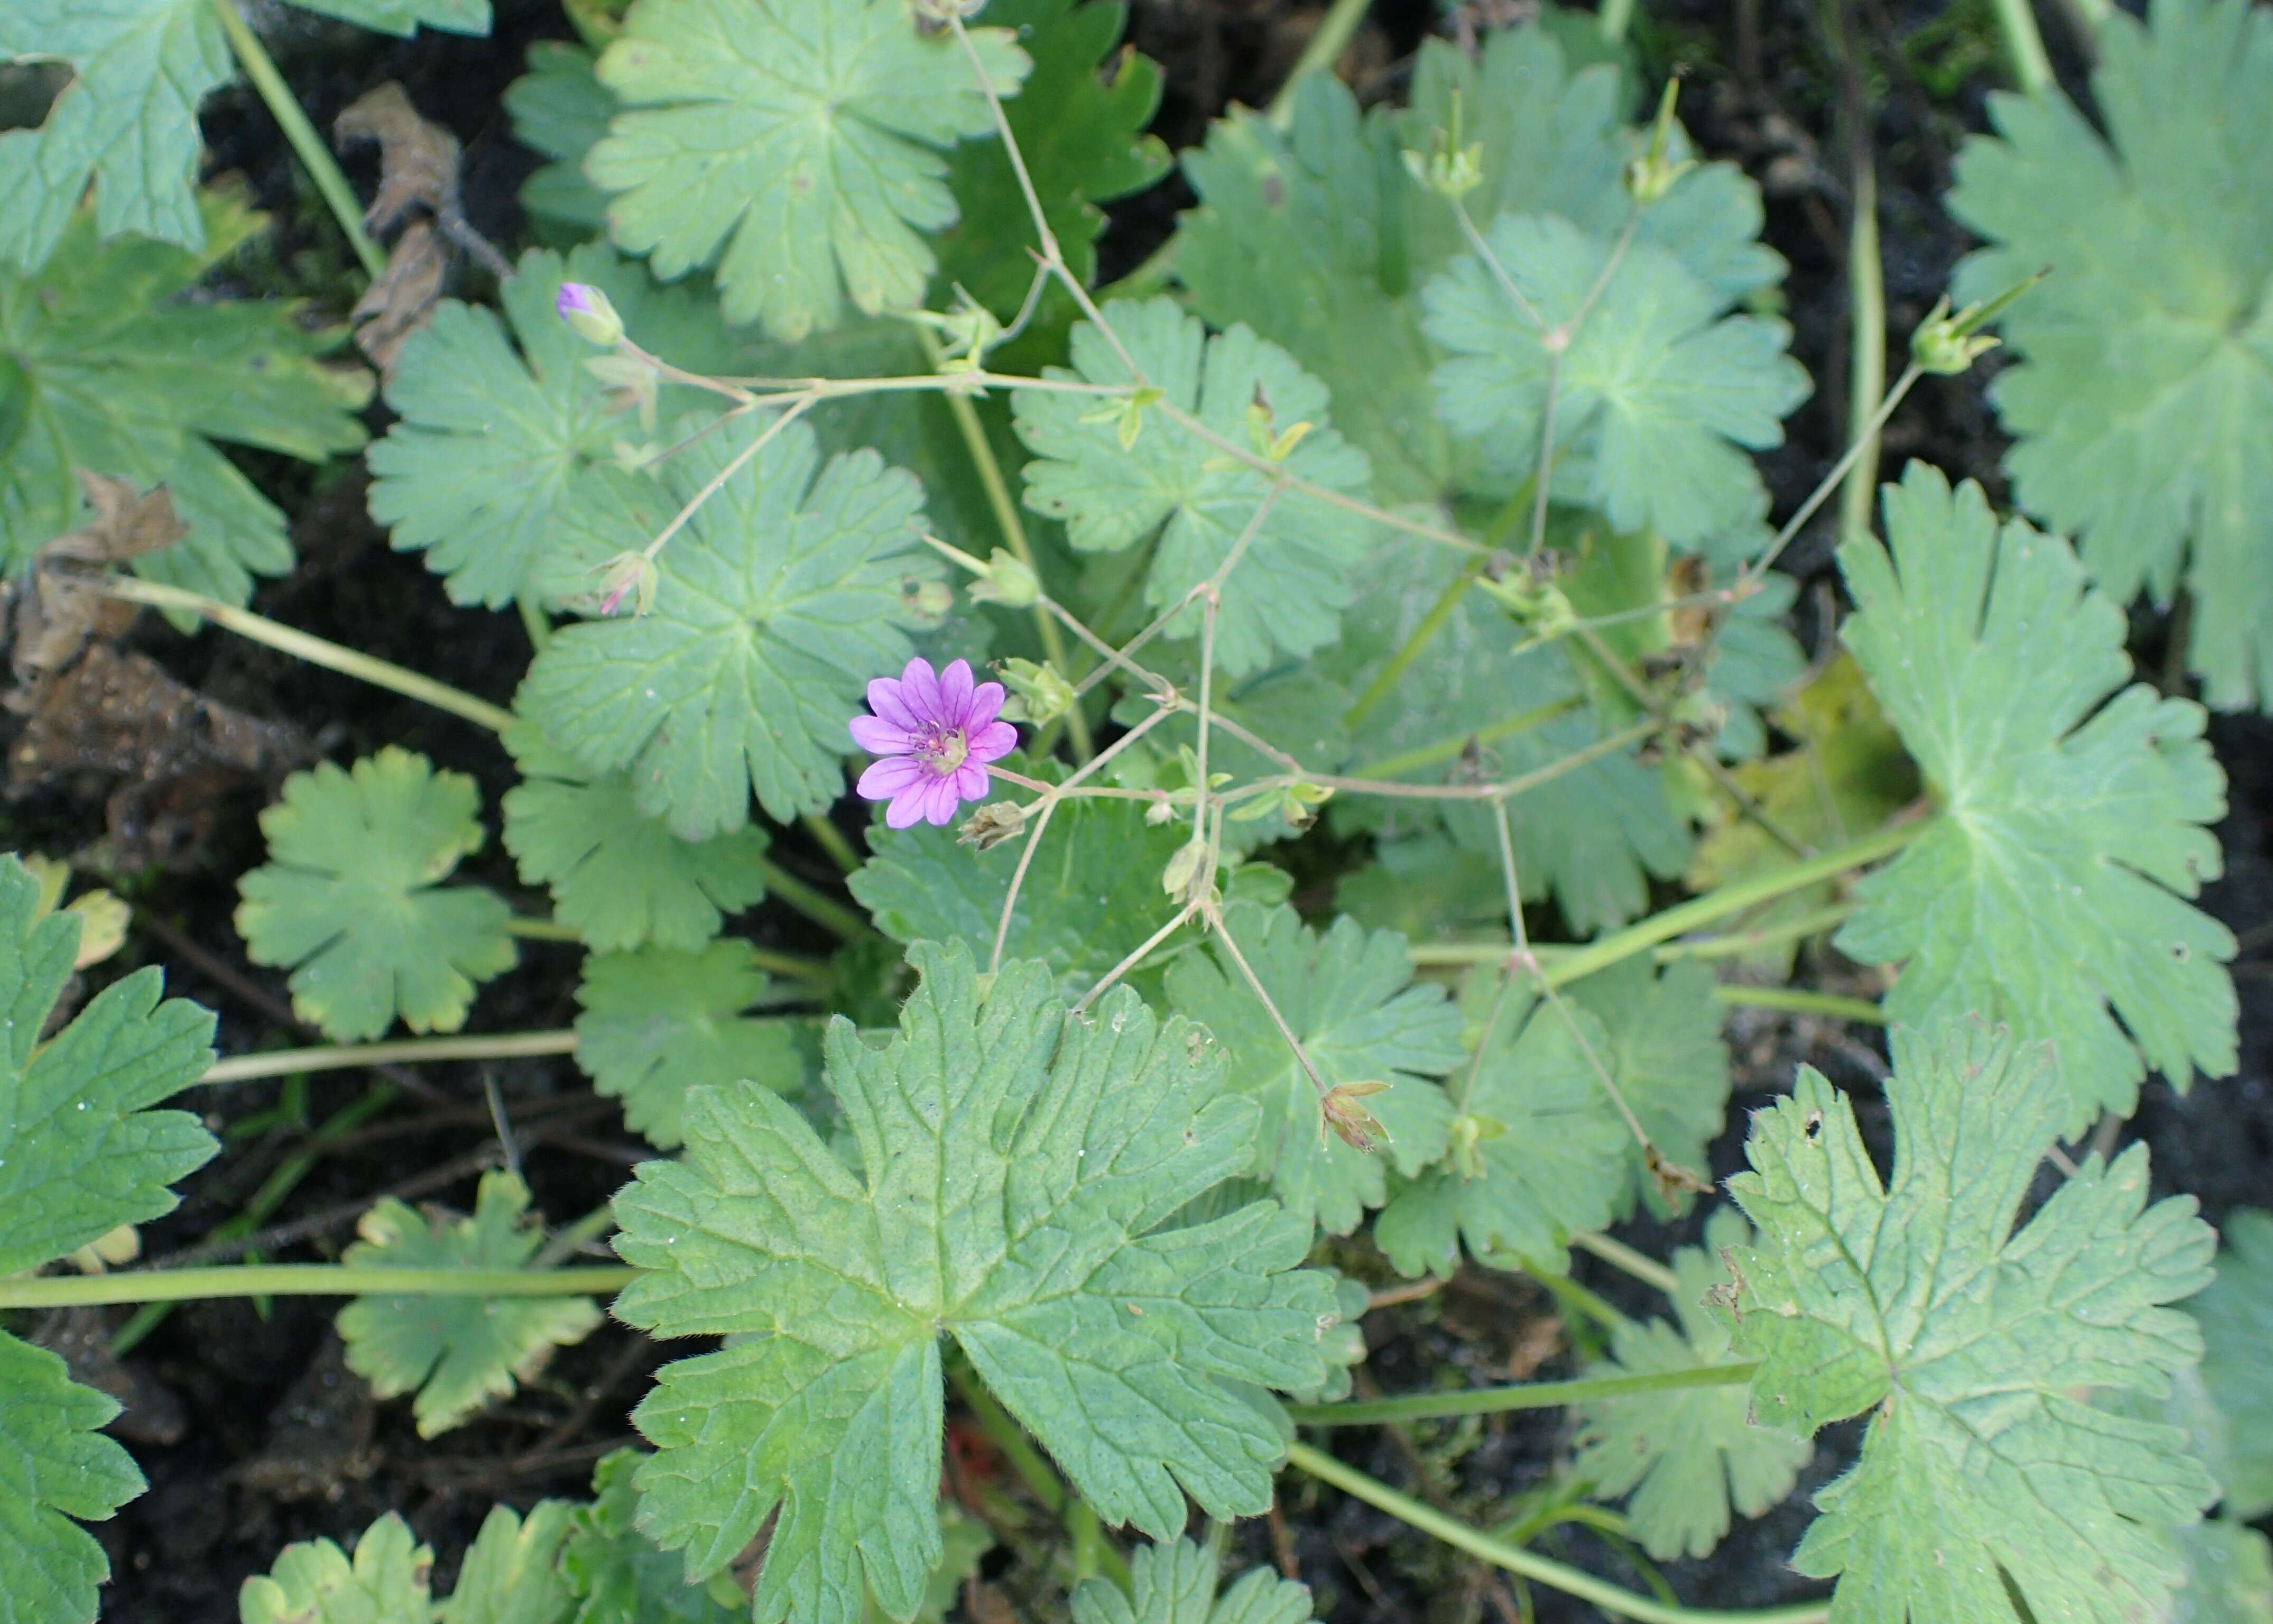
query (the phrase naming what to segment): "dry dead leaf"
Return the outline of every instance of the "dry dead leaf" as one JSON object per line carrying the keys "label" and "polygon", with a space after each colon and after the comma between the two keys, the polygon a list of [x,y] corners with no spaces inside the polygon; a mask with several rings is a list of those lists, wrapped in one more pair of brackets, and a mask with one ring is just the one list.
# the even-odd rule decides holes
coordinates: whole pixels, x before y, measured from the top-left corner
{"label": "dry dead leaf", "polygon": [[424,326],[441,295],[448,261],[448,250],[431,222],[417,219],[407,225],[394,242],[384,272],[370,286],[350,312],[356,344],[387,379],[393,376],[396,357],[410,335]]}
{"label": "dry dead leaf", "polygon": [[416,206],[440,218],[457,214],[461,145],[449,132],[420,117],[399,83],[389,81],[378,86],[342,110],[333,124],[334,142],[342,146],[358,140],[377,140],[380,149],[380,177],[376,193],[365,214],[366,228],[378,232],[390,228]]}

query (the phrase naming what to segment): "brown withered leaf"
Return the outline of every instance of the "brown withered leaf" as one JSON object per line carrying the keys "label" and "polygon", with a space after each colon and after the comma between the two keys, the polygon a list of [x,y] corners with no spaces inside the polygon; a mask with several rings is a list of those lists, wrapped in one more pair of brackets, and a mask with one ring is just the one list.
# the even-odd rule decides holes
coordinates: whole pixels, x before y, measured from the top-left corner
{"label": "brown withered leaf", "polygon": [[90,581],[74,571],[46,568],[51,563],[94,567],[124,561],[177,541],[186,531],[162,485],[144,494],[130,481],[79,469],[77,474],[94,516],[87,525],[54,538],[40,549],[39,566],[14,587],[11,665],[21,691],[73,663],[92,639],[117,637],[136,617],[136,606],[108,598]]}
{"label": "brown withered leaf", "polygon": [[441,295],[448,263],[448,251],[431,222],[416,219],[405,227],[393,244],[384,272],[369,287],[350,312],[356,344],[388,380],[393,377],[396,357],[406,341],[425,325]]}
{"label": "brown withered leaf", "polygon": [[375,140],[380,147],[380,177],[376,193],[364,216],[368,229],[386,230],[416,206],[440,217],[457,214],[461,145],[451,132],[422,118],[398,82],[386,81],[363,95],[339,114],[334,124],[334,140],[342,147],[357,140]]}

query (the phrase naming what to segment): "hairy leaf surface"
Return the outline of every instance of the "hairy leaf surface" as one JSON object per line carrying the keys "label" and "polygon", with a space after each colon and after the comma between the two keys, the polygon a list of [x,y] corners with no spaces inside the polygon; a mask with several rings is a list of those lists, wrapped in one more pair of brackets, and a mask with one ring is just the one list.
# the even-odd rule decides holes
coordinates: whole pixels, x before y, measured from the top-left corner
{"label": "hairy leaf surface", "polygon": [[[1579,1407],[1581,1430],[1572,1468],[1602,1499],[1632,1495],[1627,1509],[1635,1534],[1649,1554],[1662,1561],[1707,1556],[1729,1530],[1731,1510],[1755,1518],[1786,1497],[1813,1452],[1812,1443],[1784,1428],[1753,1424],[1745,1386],[1675,1389],[1590,1402]],[[1670,1259],[1677,1283],[1671,1298],[1678,1320],[1626,1321],[1614,1334],[1612,1358],[1587,1373],[1607,1375],[1680,1371],[1725,1363],[1731,1359],[1729,1327],[1706,1308],[1707,1292],[1729,1282],[1720,1254],[1751,1240],[1751,1230],[1738,1212],[1722,1207],[1707,1222],[1702,1247],[1680,1247]]]}
{"label": "hairy leaf surface", "polygon": [[[396,549],[424,551],[455,603],[499,607],[524,596],[546,604],[596,590],[597,575],[578,572],[597,559],[557,560],[560,530],[577,507],[570,493],[576,474],[643,438],[637,421],[585,364],[601,353],[566,327],[553,308],[561,282],[571,280],[600,288],[624,320],[629,337],[668,363],[699,370],[725,368],[731,358],[715,305],[682,290],[658,289],[641,269],[594,244],[566,255],[532,249],[499,291],[506,320],[486,308],[445,300],[401,351],[385,397],[399,420],[369,454],[371,517],[392,530]],[[677,385],[659,386],[656,410],[673,417],[694,403],[694,392]],[[626,535],[600,555],[644,544],[647,535]]]}
{"label": "hairy leaf surface", "polygon": [[[1174,608],[1229,559],[1251,526],[1254,534],[1224,584],[1213,647],[1219,669],[1235,677],[1258,670],[1279,656],[1302,656],[1333,640],[1352,593],[1347,575],[1375,540],[1375,528],[1362,517],[1290,488],[1271,500],[1271,479],[1152,408],[1143,408],[1133,440],[1112,398],[1029,388],[1013,397],[1018,434],[1039,460],[1026,465],[1025,506],[1066,523],[1069,542],[1083,552],[1119,551],[1154,538],[1144,600],[1156,613]],[[1363,500],[1370,489],[1367,459],[1329,426],[1326,390],[1279,349],[1241,327],[1211,338],[1200,322],[1166,298],[1106,304],[1105,320],[1162,401],[1245,454],[1256,450],[1249,412],[1261,403],[1275,436],[1307,422],[1310,428],[1283,462],[1287,471],[1316,485]],[[1129,384],[1132,373],[1103,333],[1084,322],[1071,335],[1071,368],[1046,368],[1048,379],[1112,386]],[[1198,637],[1203,616],[1193,605],[1173,621],[1169,635]]]}
{"label": "hairy leaf surface", "polygon": [[645,1455],[625,1447],[612,1452],[599,1461],[593,1477],[594,1500],[575,1509],[561,1565],[578,1598],[574,1624],[739,1624],[749,1616],[746,1598],[731,1574],[722,1572],[703,1583],[688,1583],[680,1558],[658,1547],[634,1526],[640,1497],[633,1478]]}
{"label": "hairy leaf surface", "polygon": [[1901,1618],[1996,1620],[2057,1617],[2107,1624],[2155,1613],[2185,1575],[2173,1539],[2217,1492],[2179,1428],[2113,1413],[2078,1397],[2078,1389],[2105,1387],[2158,1395],[2202,1353],[2197,1327],[2170,1304],[2207,1283],[2215,1237],[2186,1197],[2148,1204],[2147,1151],[2135,1145],[2110,1165],[2093,1156],[2016,1229],[2017,1213],[2066,1115],[2045,1045],[2020,1045],[1974,1020],[1952,1020],[1928,1033],[1896,1026],[1892,1037],[1895,1162],[1890,1184],[1872,1168],[1847,1099],[1804,1066],[1791,1094],[1755,1116],[1745,1151],[1753,1169],[1729,1181],[1732,1195],[1760,1230],[1756,1246],[1732,1252],[1735,1348],[1764,1361],[1751,1387],[1755,1419],[1806,1432],[1850,1415],[1872,1412],[1857,1465],[1815,1497],[1820,1515],[1792,1560],[1802,1573],[1838,1579],[1832,1622]]}
{"label": "hairy leaf surface", "polygon": [[1257,1114],[1250,1101],[1220,1095],[1220,1059],[1195,1027],[1156,1019],[1132,989],[1115,989],[1087,1020],[1069,1021],[1041,963],[1007,964],[982,1000],[968,952],[921,944],[911,954],[924,979],[889,1045],[873,1049],[840,1019],[827,1037],[828,1074],[858,1152],[859,1171],[840,1162],[796,1112],[765,1090],[690,1092],[682,1162],[645,1164],[618,1203],[622,1255],[652,1271],[618,1300],[618,1314],[663,1336],[751,1334],[726,1350],[668,1365],[634,1418],[662,1451],[640,1469],[641,1525],[700,1577],[722,1570],[774,1516],[754,1616],[831,1624],[859,1619],[865,1585],[896,1618],[912,1613],[938,1555],[942,1330],[1104,1519],[1168,1538],[1184,1525],[1187,1491],[1214,1515],[1251,1513],[1265,1507],[1283,1434],[1253,1387],[1307,1387],[1329,1377],[1324,1340],[1339,1316],[1333,1277],[1298,1268],[1311,1228],[1265,1201],[1190,1227],[1163,1227],[1180,1208],[1249,1164]]}
{"label": "hairy leaf surface", "polygon": [[746,825],[751,795],[777,821],[826,808],[844,792],[843,758],[852,747],[844,727],[868,679],[905,664],[915,588],[939,570],[923,545],[922,492],[913,478],[866,451],[822,462],[812,432],[803,423],[769,425],[761,417],[720,431],[664,464],[660,479],[626,474],[589,475],[580,491],[580,524],[614,525],[636,546],[762,434],[771,437],[709,497],[658,555],[660,579],[652,613],[589,621],[562,628],[534,661],[518,706],[590,772],[629,772],[637,808],[686,840],[706,840]]}
{"label": "hairy leaf surface", "polygon": [[2166,605],[2183,584],[2189,597],[2187,658],[2215,707],[2273,704],[2273,181],[2261,158],[2273,143],[2273,19],[2244,0],[2155,0],[2148,26],[2126,15],[2101,28],[2092,90],[2104,136],[2063,95],[1991,97],[1996,135],[1970,139],[1958,161],[1950,210],[1992,244],[1961,264],[1954,285],[1959,302],[1984,299],[2051,266],[2056,273],[2009,309],[2001,327],[2021,360],[1999,373],[1991,394],[2016,443],[2006,460],[2019,503],[2062,532],[2074,532],[2093,580],[2120,603],[2144,590]]}
{"label": "hairy leaf surface", "polygon": [[484,842],[477,786],[464,774],[435,771],[426,758],[389,745],[344,771],[331,762],[287,778],[280,800],[260,815],[270,861],[241,876],[235,921],[253,962],[290,968],[295,1010],[339,1042],[378,1038],[399,1017],[415,1031],[456,1031],[464,1022],[476,983],[502,973],[517,962],[505,901],[483,887],[439,883]]}
{"label": "hairy leaf surface", "polygon": [[[461,1424],[491,1399],[507,1397],[548,1359],[553,1349],[580,1341],[601,1322],[599,1309],[587,1298],[366,1295],[341,1311],[336,1321],[349,1367],[367,1379],[381,1399],[415,1392],[413,1409],[421,1437],[432,1437]],[[343,1260],[352,1267],[429,1270],[497,1270],[522,1268],[544,1241],[542,1229],[528,1215],[529,1191],[517,1174],[495,1170],[483,1176],[471,1217],[431,1221],[398,1199],[385,1197],[364,1214]]]}
{"label": "hairy leaf surface", "polygon": [[[769,334],[791,341],[840,320],[846,299],[864,313],[918,304],[936,261],[924,237],[956,219],[943,149],[993,130],[992,111],[970,60],[948,30],[922,27],[906,0],[644,0],[599,61],[597,77],[626,106],[585,161],[586,174],[610,193],[609,225],[618,244],[650,257],[657,276],[670,281],[699,266],[714,265],[728,320],[762,320]],[[987,81],[1001,97],[1014,95],[1031,64],[1004,29],[976,26],[969,32]]]}
{"label": "hairy leaf surface", "polygon": [[505,736],[524,780],[502,798],[503,839],[527,882],[551,885],[557,919],[575,929],[588,946],[603,952],[626,950],[649,943],[691,952],[717,935],[724,914],[746,909],[763,898],[767,833],[754,825],[700,843],[680,839],[661,822],[641,812],[632,781],[624,772],[591,773],[531,725],[522,724]]}
{"label": "hairy leaf surface", "polygon": [[186,532],[181,540],[133,560],[136,573],[241,605],[251,597],[254,576],[283,575],[294,560],[283,515],[221,452],[222,442],[251,447],[314,463],[360,447],[365,436],[352,415],[369,398],[370,379],[357,368],[330,369],[319,360],[343,335],[338,328],[307,328],[291,301],[193,299],[189,291],[214,266],[261,229],[264,218],[228,198],[210,192],[199,199],[206,247],[197,252],[137,237],[99,241],[92,210],[73,214],[46,259],[26,273],[0,262],[0,563],[20,571],[42,543],[80,524],[85,505],[77,470],[166,487]]}
{"label": "hairy leaf surface", "polygon": [[99,1431],[120,1411],[116,1399],[71,1381],[62,1358],[0,1331],[0,1568],[9,1581],[0,1590],[0,1624],[92,1624],[97,1614],[97,1588],[109,1575],[102,1546],[73,1520],[104,1521],[145,1490],[145,1480],[124,1447]]}
{"label": "hairy leaf surface", "polygon": [[1387,1139],[1372,1153],[1361,1152],[1321,1129],[1319,1093],[1220,940],[1179,960],[1167,974],[1169,1007],[1205,1026],[1226,1053],[1227,1088],[1255,1100],[1262,1110],[1253,1171],[1292,1213],[1317,1221],[1330,1234],[1347,1234],[1385,1199],[1388,1166],[1409,1177],[1444,1156],[1452,1110],[1437,1080],[1462,1060],[1459,1012],[1434,984],[1414,984],[1404,938],[1339,918],[1323,936],[1306,928],[1291,906],[1229,906],[1223,925],[1327,1086],[1373,1080],[1391,1086],[1358,1101],[1381,1123]]}
{"label": "hairy leaf surface", "polygon": [[623,1101],[626,1124],[661,1149],[674,1149],[682,1142],[681,1109],[687,1092],[696,1086],[754,1083],[788,1094],[803,1085],[805,1062],[791,1019],[750,1018],[744,1012],[766,998],[769,983],[746,942],[714,941],[695,952],[658,948],[591,956],[578,989],[577,1061],[602,1094]]}
{"label": "hairy leaf surface", "polygon": [[2220,846],[2208,826],[2224,815],[2224,778],[2204,740],[2202,707],[2133,684],[2119,606],[2086,585],[2072,550],[2019,521],[1999,527],[1977,485],[1951,489],[1939,472],[1916,462],[1884,496],[1887,545],[1861,538],[1841,548],[1840,564],[1857,608],[1842,632],[1909,753],[1948,807],[1947,815],[1886,868],[1859,883],[1864,906],[1837,937],[1840,948],[1866,963],[1908,962],[1887,1004],[1894,1019],[1928,1026],[1974,1011],[2010,1025],[2021,1038],[2056,1041],[2067,1132],[2079,1134],[2104,1109],[2127,1115],[2149,1066],[2183,1087],[2195,1069],[2220,1076],[2235,1065],[2236,995],[2224,964],[2236,951],[2231,932],[2186,901],[2220,870]]}

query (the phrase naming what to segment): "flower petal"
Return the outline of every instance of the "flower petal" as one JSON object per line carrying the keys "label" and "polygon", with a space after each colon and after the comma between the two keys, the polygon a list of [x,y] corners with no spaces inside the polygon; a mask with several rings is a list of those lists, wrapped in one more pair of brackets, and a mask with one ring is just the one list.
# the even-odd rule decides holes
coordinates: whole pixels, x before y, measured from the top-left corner
{"label": "flower petal", "polygon": [[951,777],[957,795],[961,800],[983,801],[990,789],[990,777],[983,765],[968,758]]}
{"label": "flower petal", "polygon": [[933,786],[930,783],[912,786],[892,799],[886,811],[887,827],[896,830],[906,829],[922,819],[926,803]]}
{"label": "flower petal", "polygon": [[[900,680],[902,700],[913,715],[913,726],[919,728],[927,724],[941,723],[943,715],[938,680],[930,664],[919,656],[909,662]],[[942,724],[950,730],[954,725],[950,720]]]}
{"label": "flower petal", "polygon": [[1006,697],[1005,688],[1000,682],[989,681],[977,686],[964,710],[964,727],[974,734],[995,719]]}
{"label": "flower petal", "polygon": [[936,778],[919,793],[923,798],[923,815],[933,825],[945,825],[954,818],[960,803],[954,775]]}
{"label": "flower petal", "polygon": [[941,720],[949,728],[964,727],[973,689],[972,673],[967,660],[956,659],[947,665],[940,676],[941,703]]}
{"label": "flower petal", "polygon": [[995,760],[1007,754],[1017,745],[1016,729],[1009,723],[996,720],[990,722],[970,736],[967,758],[982,763]]}
{"label": "flower petal", "polygon": [[899,679],[880,678],[868,682],[866,693],[869,706],[878,718],[898,727],[911,731],[921,726],[920,720],[911,709]]}
{"label": "flower petal", "polygon": [[879,718],[864,716],[852,718],[848,725],[851,737],[861,749],[879,756],[912,753],[916,747],[914,736],[907,728]]}
{"label": "flower petal", "polygon": [[934,777],[921,763],[905,756],[890,756],[874,763],[864,771],[857,785],[857,793],[868,800],[881,800],[901,796],[922,786]]}

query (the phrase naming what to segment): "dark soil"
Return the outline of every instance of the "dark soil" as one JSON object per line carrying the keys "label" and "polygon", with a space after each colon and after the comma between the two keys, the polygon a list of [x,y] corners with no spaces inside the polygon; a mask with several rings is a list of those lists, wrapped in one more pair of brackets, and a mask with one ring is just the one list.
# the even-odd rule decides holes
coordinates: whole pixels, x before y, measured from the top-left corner
{"label": "dark soil", "polygon": [[[143,1396],[126,1419],[152,1490],[100,1531],[114,1564],[105,1616],[124,1624],[225,1624],[241,1582],[294,1538],[351,1538],[383,1510],[401,1509],[451,1570],[490,1504],[583,1494],[595,1459],[632,1437],[626,1415],[663,1351],[613,1326],[567,1352],[510,1403],[430,1445],[340,1365],[330,1302],[190,1304],[167,1317],[127,1360]],[[1780,515],[1790,511],[1846,444],[1847,293],[1843,257],[1855,152],[1876,161],[1892,353],[1897,356],[1967,243],[1939,207],[1953,153],[2000,79],[1986,4],[1922,0],[1644,0],[1635,27],[1648,79],[1685,67],[1683,112],[1707,153],[1742,162],[1768,195],[1768,238],[1791,262],[1786,308],[1817,389],[1767,465]],[[227,1090],[208,1109],[229,1148],[144,1240],[152,1256],[206,1245],[330,1117],[393,1090],[363,1124],[327,1147],[260,1226],[265,1257],[333,1258],[377,1192],[402,1189],[464,1206],[478,1167],[499,1155],[477,1067],[379,1079],[354,1072]],[[2273,725],[2230,717],[2211,730],[2232,780],[2225,876],[2206,904],[2245,937],[2241,1071],[2181,1094],[2157,1081],[2125,1133],[2151,1145],[2158,1188],[2195,1193],[2212,1219],[2238,1203],[2273,1204],[2273,999],[2267,996],[2273,898]],[[394,554],[364,515],[360,478],[251,457],[245,463],[296,518],[302,567],[260,594],[263,611],[504,701],[529,657],[516,619],[454,609],[417,560]],[[265,7],[272,48],[317,125],[388,78],[466,145],[465,209],[474,227],[508,250],[523,237],[513,192],[535,161],[514,146],[499,99],[531,39],[567,34],[554,0],[503,0],[492,38],[394,41]],[[1520,1601],[1501,1579],[1392,1521],[1289,1474],[1282,1525],[1244,1523],[1236,1539],[1256,1561],[1288,1551],[1333,1621],[1517,1618]],[[246,966],[230,922],[234,876],[259,860],[259,784],[225,802],[193,864],[144,881],[136,902],[158,929],[133,935],[123,960],[164,963],[171,989],[218,1009],[224,1051],[298,1042],[278,976]],[[184,679],[257,715],[289,720],[334,756],[398,742],[480,778],[490,806],[510,781],[495,743],[469,726],[218,635],[185,642],[154,626],[144,639]],[[1522,1278],[1472,1271],[1439,1295],[1370,1315],[1368,1380],[1390,1391],[1567,1370],[1572,1357],[1549,1298]],[[1182,147],[1229,103],[1266,102],[1321,7],[1273,0],[1136,0],[1131,37],[1169,71],[1159,132]],[[1559,1417],[1337,1434],[1354,1464],[1482,1518],[1551,1476],[1567,1442]],[[619,1184],[640,1148],[565,1059],[493,1068],[538,1207],[559,1222],[591,1209]],[[339,237],[305,192],[265,109],[241,86],[207,109],[215,167],[240,172],[280,224],[266,275],[339,316],[354,293]],[[1733,1023],[1739,1095],[1712,1170],[1723,1177],[1739,1165],[1744,1110],[1774,1097],[1804,1060],[1857,1093],[1866,1128],[1884,1138],[1877,1043],[1819,1021],[1746,1016]],[[1885,467],[1920,455],[2002,496],[2001,442],[1982,391],[1994,362],[1963,378],[1929,380],[1887,425]],[[1735,1531],[1708,1561],[1673,1564],[1665,1576],[1693,1605],[1756,1605],[1812,1594],[1783,1564],[1810,1516],[1804,1495]],[[499,1031],[561,1026],[574,1016],[569,951],[528,944],[521,968],[483,993],[482,1022]],[[1384,0],[1344,68],[1370,94],[1396,94],[1399,65],[1440,10],[1429,0]],[[1103,254],[1108,278],[1150,254],[1190,195],[1174,179],[1119,208]],[[60,790],[11,809],[18,838],[55,851],[81,844],[100,802]],[[1788,558],[1809,586],[1802,635],[1825,635],[1829,524],[1819,520]],[[1594,1536],[1558,1531],[1536,1548],[1632,1585],[1641,1575]],[[1575,1278],[1626,1309],[1654,1307],[1625,1277],[1582,1257]],[[736,927],[810,951],[829,944],[769,914]],[[1542,1621],[1594,1618],[1592,1610],[1544,1590],[1527,1598]],[[783,861],[821,879],[827,862],[794,831],[776,842]],[[472,864],[477,878],[519,897],[511,865],[494,849]],[[2162,669],[2164,627],[2142,614],[2138,649],[2147,670]],[[1694,1222],[1632,1232],[1651,1251],[1692,1236]],[[1803,1487],[1819,1485],[1846,1458],[1834,1432]],[[2073,48],[2046,6],[2052,44],[2074,86]],[[461,265],[452,290],[486,297],[484,275]],[[1523,0],[1469,0],[1477,17],[1526,10]]]}

